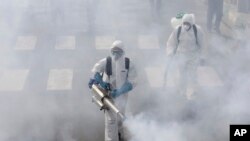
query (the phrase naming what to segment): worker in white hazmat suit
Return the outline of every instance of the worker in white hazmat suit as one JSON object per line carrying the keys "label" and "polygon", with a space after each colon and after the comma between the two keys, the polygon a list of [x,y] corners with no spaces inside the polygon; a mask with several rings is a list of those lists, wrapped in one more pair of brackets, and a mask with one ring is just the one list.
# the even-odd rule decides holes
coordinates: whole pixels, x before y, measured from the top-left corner
{"label": "worker in white hazmat suit", "polygon": [[173,28],[177,28],[176,27],[181,25],[182,23],[182,18],[185,14],[185,12],[179,12],[176,16],[171,18],[171,25]]}
{"label": "worker in white hazmat suit", "polygon": [[200,59],[201,52],[203,48],[203,37],[204,35],[202,30],[200,26],[196,24],[195,23],[195,18],[194,14],[185,14],[182,18],[182,24],[176,27],[170,36],[167,42],[167,48],[166,50],[167,54],[177,66],[179,70],[179,78],[177,83],[177,87],[178,91],[180,94],[185,96],[188,98],[192,97],[192,95],[197,87],[197,81],[196,72]]}
{"label": "worker in white hazmat suit", "polygon": [[[99,83],[102,87],[107,89],[111,88],[110,96],[113,100],[118,109],[123,113],[125,113],[125,110],[128,97],[128,92],[132,90],[135,86],[136,75],[136,71],[133,64],[129,58],[125,57],[125,53],[124,46],[122,42],[122,41],[117,40],[112,44],[111,49],[111,56],[103,59],[97,62],[92,70],[94,74],[94,78],[90,80],[89,85],[90,89],[94,83]],[[119,141],[123,140],[123,132],[122,121],[118,118],[116,114],[110,110],[105,110],[105,141]]]}

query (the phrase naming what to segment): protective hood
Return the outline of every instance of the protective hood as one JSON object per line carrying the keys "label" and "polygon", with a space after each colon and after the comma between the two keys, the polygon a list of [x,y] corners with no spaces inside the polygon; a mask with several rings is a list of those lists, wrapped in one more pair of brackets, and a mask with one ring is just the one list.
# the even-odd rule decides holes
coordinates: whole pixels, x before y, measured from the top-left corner
{"label": "protective hood", "polygon": [[124,49],[124,45],[123,45],[122,41],[118,40],[114,42],[113,43],[111,47],[111,56],[115,61],[122,57],[125,53]]}
{"label": "protective hood", "polygon": [[124,45],[122,41],[118,40],[114,41],[111,47],[111,51],[116,48],[118,48],[122,50],[124,51],[122,52],[125,52],[124,47]]}
{"label": "protective hood", "polygon": [[194,14],[185,14],[182,19],[182,23],[187,22],[191,24],[192,25],[196,24],[195,23],[195,18]]}

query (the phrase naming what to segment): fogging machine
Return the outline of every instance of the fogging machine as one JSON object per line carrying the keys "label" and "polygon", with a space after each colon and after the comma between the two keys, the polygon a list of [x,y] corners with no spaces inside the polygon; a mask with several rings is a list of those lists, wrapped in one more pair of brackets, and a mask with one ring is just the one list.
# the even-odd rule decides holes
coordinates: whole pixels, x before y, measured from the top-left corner
{"label": "fogging machine", "polygon": [[107,110],[111,110],[115,113],[123,120],[125,120],[125,118],[124,114],[120,112],[120,111],[115,105],[113,101],[109,96],[108,91],[102,88],[98,85],[97,84],[93,84],[92,86],[92,90],[94,93],[94,95],[92,97],[92,102],[94,102],[99,108],[100,106],[100,110],[107,109]]}

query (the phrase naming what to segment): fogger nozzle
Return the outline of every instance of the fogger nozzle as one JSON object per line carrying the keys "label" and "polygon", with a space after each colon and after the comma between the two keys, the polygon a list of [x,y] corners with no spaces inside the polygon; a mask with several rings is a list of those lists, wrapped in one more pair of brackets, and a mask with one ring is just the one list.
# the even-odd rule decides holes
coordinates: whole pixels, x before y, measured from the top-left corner
{"label": "fogger nozzle", "polygon": [[114,104],[111,98],[108,97],[108,95],[107,91],[106,91],[98,86],[99,85],[94,84],[93,86],[92,84],[92,90],[95,94],[97,96],[93,96],[92,99],[102,110],[104,108],[102,107],[107,107],[108,109],[113,111],[114,112],[123,120],[125,120],[125,118],[124,114],[120,112],[120,111]]}

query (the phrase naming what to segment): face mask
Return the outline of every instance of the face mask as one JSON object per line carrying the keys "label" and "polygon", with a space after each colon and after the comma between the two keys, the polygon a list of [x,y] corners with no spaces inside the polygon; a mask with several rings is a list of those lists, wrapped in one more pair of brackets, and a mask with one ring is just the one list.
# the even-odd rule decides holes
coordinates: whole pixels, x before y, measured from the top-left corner
{"label": "face mask", "polygon": [[115,59],[113,60],[118,60],[123,54],[123,50],[119,49],[117,50],[113,50],[111,51],[112,57]]}
{"label": "face mask", "polygon": [[192,28],[191,27],[190,23],[185,22],[183,25],[184,29],[187,31],[188,31]]}
{"label": "face mask", "polygon": [[113,53],[112,56],[114,59],[114,60],[118,60],[122,55],[121,53]]}

